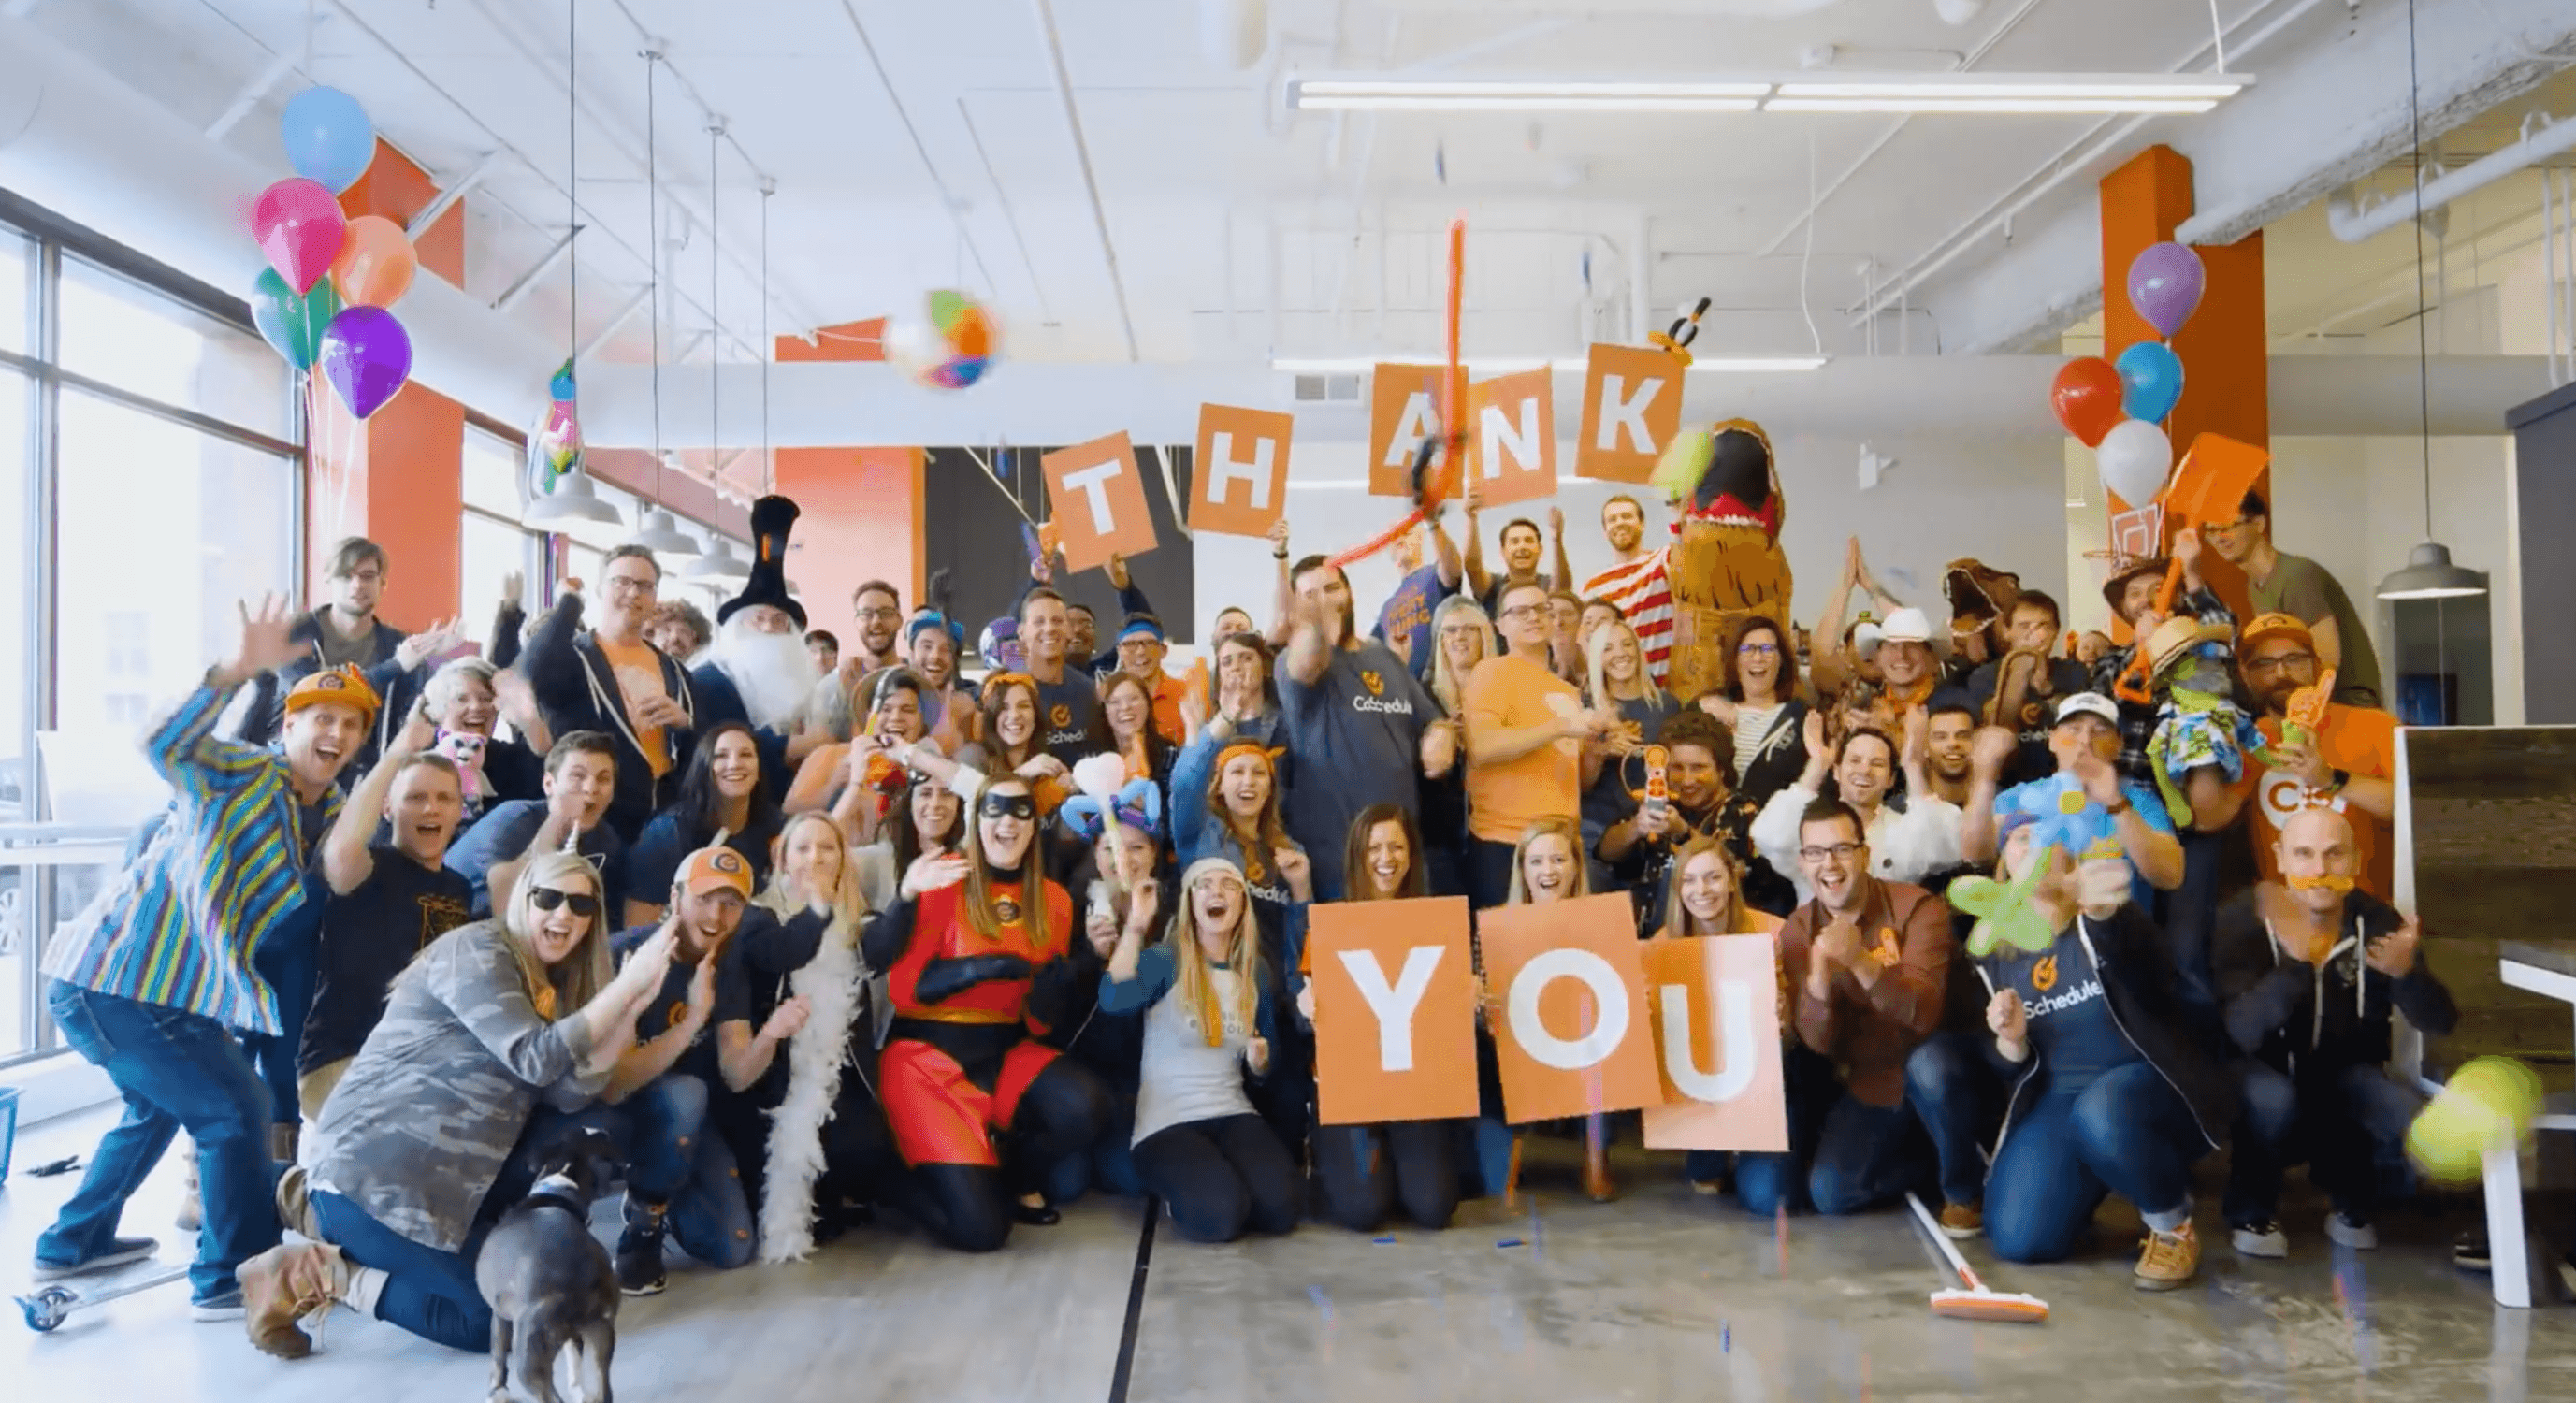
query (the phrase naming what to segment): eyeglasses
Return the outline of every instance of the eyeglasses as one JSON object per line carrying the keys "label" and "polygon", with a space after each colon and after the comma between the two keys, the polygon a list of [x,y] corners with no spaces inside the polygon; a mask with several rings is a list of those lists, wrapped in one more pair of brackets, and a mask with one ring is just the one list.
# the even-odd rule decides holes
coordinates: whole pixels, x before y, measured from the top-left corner
{"label": "eyeglasses", "polygon": [[1829,859],[1848,860],[1861,850],[1863,844],[1849,842],[1822,846],[1805,846],[1798,849],[1801,860],[1813,863],[1820,863]]}
{"label": "eyeglasses", "polygon": [[657,591],[659,580],[651,578],[625,577],[611,576],[606,581],[607,589],[613,593],[632,593],[651,594]]}
{"label": "eyeglasses", "polygon": [[340,578],[372,584],[380,584],[384,578],[383,571],[373,568],[353,570]]}
{"label": "eyeglasses", "polygon": [[2319,660],[2313,653],[2295,652],[2266,658],[2254,658],[2246,661],[2244,668],[2248,674],[2297,669],[2314,665]]}
{"label": "eyeglasses", "polygon": [[857,616],[863,620],[874,621],[894,620],[901,617],[901,612],[897,607],[881,607],[860,608]]}
{"label": "eyeglasses", "polygon": [[1001,794],[987,793],[980,799],[979,812],[985,818],[1011,818],[1027,821],[1034,819],[1037,811],[1035,797],[1026,793]]}
{"label": "eyeglasses", "polygon": [[1766,643],[1744,643],[1736,649],[1738,657],[1778,657],[1781,651],[1776,644]]}
{"label": "eyeglasses", "polygon": [[1543,611],[1546,605],[1525,605],[1502,608],[1499,613],[1498,617],[1505,620],[1527,617]]}
{"label": "eyeglasses", "polygon": [[587,893],[569,892],[550,887],[538,886],[530,890],[530,903],[538,911],[549,911],[568,906],[574,915],[586,919],[594,917],[600,912],[601,904],[598,896]]}

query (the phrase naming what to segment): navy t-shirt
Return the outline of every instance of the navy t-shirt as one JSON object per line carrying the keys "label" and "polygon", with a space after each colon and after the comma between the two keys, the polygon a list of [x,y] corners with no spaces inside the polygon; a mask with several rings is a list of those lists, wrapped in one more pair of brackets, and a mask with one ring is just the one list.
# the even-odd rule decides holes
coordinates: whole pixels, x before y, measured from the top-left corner
{"label": "navy t-shirt", "polygon": [[[465,877],[472,886],[472,917],[483,920],[492,914],[494,900],[488,889],[488,874],[493,865],[521,857],[546,821],[546,806],[543,800],[515,800],[496,805],[450,846],[444,865]],[[599,874],[606,920],[620,919],[627,890],[625,846],[622,839],[604,822],[579,836],[578,849]]]}
{"label": "navy t-shirt", "polygon": [[[739,960],[719,958],[715,996],[709,1017],[668,1072],[699,1077],[714,1091],[722,1086],[715,1031],[724,1020],[746,1018],[750,1000],[747,976]],[[696,963],[673,958],[658,994],[643,1007],[636,1020],[636,1043],[660,1037],[686,1019],[690,988],[697,971]],[[619,967],[636,948],[658,930],[657,926],[637,926],[620,931],[612,938],[611,952]]]}
{"label": "navy t-shirt", "polygon": [[1339,900],[1343,889],[1342,861],[1350,824],[1362,809],[1377,803],[1396,804],[1419,817],[1420,740],[1424,729],[1438,714],[1430,695],[1384,644],[1363,641],[1357,648],[1337,650],[1312,686],[1296,682],[1283,654],[1277,672],[1289,749],[1296,760],[1297,783],[1286,792],[1285,826],[1311,858],[1317,901]]}
{"label": "navy t-shirt", "polygon": [[1455,590],[1442,582],[1437,564],[1417,568],[1401,580],[1381,610],[1373,637],[1391,646],[1399,635],[1409,638],[1411,666],[1416,678],[1426,677],[1435,655],[1433,644],[1433,618],[1437,609]]}
{"label": "navy t-shirt", "polygon": [[1092,751],[1090,728],[1098,706],[1097,683],[1068,665],[1063,681],[1055,683],[1037,682],[1037,697],[1039,740],[1044,750],[1069,767]]}
{"label": "navy t-shirt", "polygon": [[2047,953],[2036,956],[2009,947],[1984,962],[1996,988],[2017,990],[2025,1006],[2029,1040],[2047,1076],[2046,1090],[2052,1095],[2071,1096],[2080,1093],[2102,1074],[2142,1059],[2142,1055],[2119,1028],[2109,1006],[2099,971],[2078,934],[2080,922],[2061,933]]}
{"label": "navy t-shirt", "polygon": [[295,1061],[300,1075],[355,1055],[384,1014],[390,983],[429,942],[472,919],[473,886],[464,876],[445,867],[426,867],[389,844],[372,846],[373,867],[368,879],[346,895],[332,894],[318,882],[323,900],[314,998]]}
{"label": "navy t-shirt", "polygon": [[[627,896],[654,905],[666,905],[673,881],[686,858],[713,837],[712,831],[700,832],[677,811],[667,809],[649,822],[626,857],[625,867]],[[744,858],[749,866],[755,893],[768,881],[773,843],[784,823],[776,813],[750,821],[744,832],[728,836],[725,846]],[[622,906],[614,918],[624,919]]]}

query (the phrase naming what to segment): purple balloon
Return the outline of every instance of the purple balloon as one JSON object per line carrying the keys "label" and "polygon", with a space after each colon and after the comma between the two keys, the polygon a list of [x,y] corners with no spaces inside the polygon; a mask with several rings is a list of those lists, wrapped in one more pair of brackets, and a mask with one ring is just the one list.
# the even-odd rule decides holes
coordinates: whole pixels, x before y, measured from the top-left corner
{"label": "purple balloon", "polygon": [[407,381],[412,362],[412,349],[406,332],[391,312],[373,306],[350,306],[335,315],[325,331],[316,360],[321,371],[350,411],[361,420],[368,417],[394,396]]}
{"label": "purple balloon", "polygon": [[2205,291],[2205,268],[2196,251],[2181,243],[2168,241],[2149,246],[2136,257],[2128,271],[2127,288],[2132,307],[2164,337],[2173,337],[2195,312]]}

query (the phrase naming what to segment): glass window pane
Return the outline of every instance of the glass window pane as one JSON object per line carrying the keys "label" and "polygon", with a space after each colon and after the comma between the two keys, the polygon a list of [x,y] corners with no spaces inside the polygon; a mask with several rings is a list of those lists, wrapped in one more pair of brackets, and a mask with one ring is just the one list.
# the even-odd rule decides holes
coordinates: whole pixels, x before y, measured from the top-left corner
{"label": "glass window pane", "polygon": [[469,510],[462,518],[461,591],[462,626],[468,636],[488,644],[490,628],[501,600],[503,577],[512,572],[528,573],[531,554],[527,547],[531,537],[516,526]]}
{"label": "glass window pane", "polygon": [[[17,823],[36,819],[35,767],[30,763],[30,688],[34,670],[28,631],[26,496],[27,451],[32,403],[28,380],[0,369],[0,822]],[[0,1059],[31,1050],[30,995],[39,960],[31,932],[39,927],[36,910],[43,868],[0,866]],[[0,256],[0,277],[9,269],[4,255]]]}
{"label": "glass window pane", "polygon": [[35,263],[31,242],[12,230],[0,227],[0,349],[24,353],[35,343],[31,312],[35,303],[30,289]]}
{"label": "glass window pane", "polygon": [[462,465],[462,495],[464,504],[505,517],[516,517],[522,509],[520,490],[522,458],[519,450],[508,442],[471,426],[465,432]]}
{"label": "glass window pane", "polygon": [[238,643],[238,601],[291,595],[293,465],[288,459],[234,444],[163,419],[67,389],[61,395],[55,692],[57,715],[66,731],[87,729],[98,742],[131,747],[148,717],[195,686],[205,669]]}
{"label": "glass window pane", "polygon": [[567,536],[562,538],[563,575],[567,578],[582,581],[585,589],[594,592],[602,589],[604,551],[584,545]]}
{"label": "glass window pane", "polygon": [[288,437],[289,372],[283,360],[261,340],[127,279],[72,257],[63,258],[60,298],[60,362],[65,369],[164,402],[279,438]]}

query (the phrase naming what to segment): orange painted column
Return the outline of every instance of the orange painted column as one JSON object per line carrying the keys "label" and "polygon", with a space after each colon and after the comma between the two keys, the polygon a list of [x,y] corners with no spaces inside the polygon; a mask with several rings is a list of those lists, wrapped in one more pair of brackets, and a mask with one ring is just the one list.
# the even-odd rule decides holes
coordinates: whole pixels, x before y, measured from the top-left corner
{"label": "orange painted column", "polygon": [[[408,385],[366,422],[354,420],[316,374],[309,403],[310,466],[307,485],[308,590],[318,593],[329,549],[342,536],[363,535],[385,547],[391,564],[379,613],[396,626],[413,631],[457,614],[461,597],[461,457],[465,423],[463,405],[416,384]],[[377,214],[404,225],[435,198],[438,187],[420,167],[380,140],[368,173],[339,198],[348,216]],[[464,206],[461,200],[413,242],[421,273],[462,286],[464,275]]]}
{"label": "orange painted column", "polygon": [[919,606],[925,586],[926,554],[922,503],[926,452],[920,448],[876,447],[868,448],[789,448],[776,451],[776,492],[797,502],[801,514],[792,534],[786,574],[801,590],[811,627],[830,630],[848,645],[857,635],[851,596],[859,584],[877,578],[897,586],[907,609]]}
{"label": "orange painted column", "polygon": [[[2268,352],[2262,235],[2259,231],[2232,245],[2196,247],[2206,270],[2206,290],[2200,307],[2171,342],[2184,367],[2185,389],[2167,428],[2178,458],[2200,432],[2211,432],[2268,448]],[[2159,338],[2156,330],[2130,306],[2126,293],[2127,271],[2137,255],[2152,244],[2172,239],[2177,228],[2194,213],[2191,162],[2167,146],[2152,146],[2100,181],[2104,302],[2104,357],[2115,360],[2130,344]],[[2204,574],[2240,619],[2248,616],[2249,600],[2243,575],[2210,552],[2202,556]],[[2268,471],[2257,487],[2269,499]],[[2114,514],[2128,506],[2112,497]]]}

